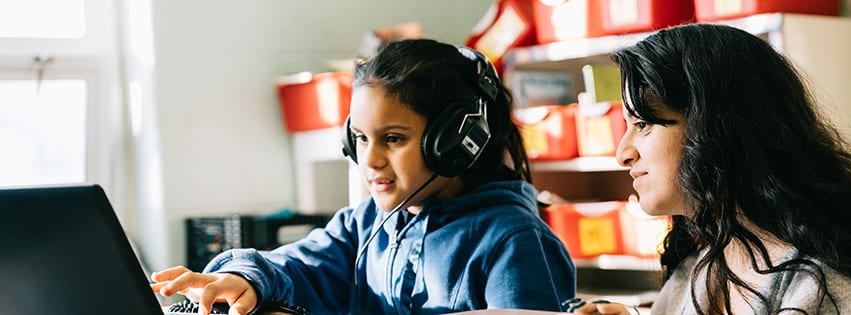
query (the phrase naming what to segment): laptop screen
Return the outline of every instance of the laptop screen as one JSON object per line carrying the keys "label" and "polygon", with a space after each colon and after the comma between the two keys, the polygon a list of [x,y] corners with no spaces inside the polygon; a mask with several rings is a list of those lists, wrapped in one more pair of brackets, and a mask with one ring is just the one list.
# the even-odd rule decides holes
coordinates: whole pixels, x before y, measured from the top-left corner
{"label": "laptop screen", "polygon": [[161,309],[118,221],[101,187],[93,185],[0,190],[0,281],[0,314],[163,314]]}

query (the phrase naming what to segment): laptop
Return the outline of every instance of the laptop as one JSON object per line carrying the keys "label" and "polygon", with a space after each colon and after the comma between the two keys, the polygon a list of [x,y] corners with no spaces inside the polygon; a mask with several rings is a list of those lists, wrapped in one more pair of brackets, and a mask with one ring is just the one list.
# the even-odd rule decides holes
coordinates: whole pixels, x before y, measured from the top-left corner
{"label": "laptop", "polygon": [[163,314],[163,309],[150,287],[147,279],[102,188],[95,185],[0,189],[0,282],[0,314],[130,314]]}

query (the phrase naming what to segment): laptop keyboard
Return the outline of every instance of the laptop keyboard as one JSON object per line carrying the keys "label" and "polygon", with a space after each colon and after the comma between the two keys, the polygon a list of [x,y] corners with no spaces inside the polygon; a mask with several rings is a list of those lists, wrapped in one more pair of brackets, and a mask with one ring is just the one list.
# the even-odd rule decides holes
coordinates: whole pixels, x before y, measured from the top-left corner
{"label": "laptop keyboard", "polygon": [[[190,300],[182,300],[184,301],[174,303],[167,308],[164,315],[174,315],[197,314],[199,308],[198,303]],[[260,314],[280,314],[303,315],[308,315],[307,310],[299,306],[283,305],[277,305],[273,306],[265,306],[261,308]],[[228,314],[229,307],[227,303],[223,303],[214,303],[211,310],[211,314]]]}
{"label": "laptop keyboard", "polygon": [[[166,315],[195,314],[198,314],[199,307],[198,303],[190,300],[183,300],[183,301],[175,303],[169,306],[165,314]],[[227,303],[214,303],[211,310],[211,314],[227,314],[229,308]]]}

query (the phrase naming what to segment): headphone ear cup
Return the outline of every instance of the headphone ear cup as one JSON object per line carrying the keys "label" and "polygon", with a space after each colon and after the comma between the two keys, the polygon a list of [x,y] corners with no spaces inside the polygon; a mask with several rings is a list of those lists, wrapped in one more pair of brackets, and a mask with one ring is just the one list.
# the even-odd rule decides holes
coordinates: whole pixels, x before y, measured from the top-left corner
{"label": "headphone ear cup", "polygon": [[480,115],[473,115],[469,112],[464,110],[472,106],[456,105],[448,106],[456,109],[442,113],[429,123],[424,132],[421,144],[424,157],[427,166],[440,176],[450,177],[459,176],[468,170],[475,162],[481,154],[490,137],[486,120]]}
{"label": "headphone ear cup", "polygon": [[343,127],[341,140],[342,144],[342,151],[343,155],[349,158],[356,164],[358,163],[357,159],[356,148],[355,140],[350,127],[350,115],[345,121]]}

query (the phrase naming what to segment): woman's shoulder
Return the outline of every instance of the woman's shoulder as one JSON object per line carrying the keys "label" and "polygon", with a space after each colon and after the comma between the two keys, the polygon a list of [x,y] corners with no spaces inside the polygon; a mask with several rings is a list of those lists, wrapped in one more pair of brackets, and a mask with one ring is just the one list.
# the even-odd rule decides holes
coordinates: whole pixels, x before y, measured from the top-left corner
{"label": "woman's shoulder", "polygon": [[782,296],[781,306],[800,308],[820,313],[830,314],[835,312],[834,304],[840,307],[839,314],[851,313],[851,277],[840,272],[826,265],[820,259],[809,257],[803,257],[809,263],[796,270],[787,272],[769,290],[774,294]]}

